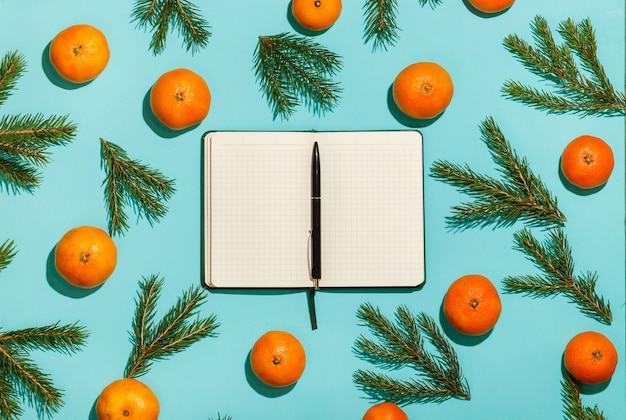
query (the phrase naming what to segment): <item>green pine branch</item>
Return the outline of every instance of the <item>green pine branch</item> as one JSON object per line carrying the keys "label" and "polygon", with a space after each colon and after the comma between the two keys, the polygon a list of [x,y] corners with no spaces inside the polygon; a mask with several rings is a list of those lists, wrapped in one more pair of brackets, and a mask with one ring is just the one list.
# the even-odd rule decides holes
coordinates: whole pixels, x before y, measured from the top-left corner
{"label": "green pine branch", "polygon": [[[433,401],[440,402],[449,398],[470,399],[469,385],[462,374],[456,353],[431,317],[423,313],[414,316],[406,307],[400,306],[396,312],[396,324],[386,318],[378,309],[369,304],[361,304],[356,316],[371,330],[378,343],[362,335],[355,342],[354,350],[358,356],[384,369],[396,369],[409,366],[418,373],[418,378],[403,380],[369,370],[357,370],[353,375],[354,382],[373,398],[391,401],[399,404],[413,402],[426,402]],[[424,337],[438,353],[432,355],[425,347]]]}
{"label": "green pine branch", "polygon": [[475,172],[467,165],[454,164],[444,160],[435,161],[431,168],[431,174],[435,178],[451,185],[476,200],[452,207],[452,215],[447,218],[448,224],[453,228],[458,229],[491,225],[498,227],[511,225],[520,220],[531,226],[552,227],[561,225],[567,220],[558,207],[557,201],[539,177],[532,172],[526,158],[518,156],[493,119],[488,117],[481,125],[482,139],[487,146],[493,160],[498,166],[498,171],[502,176],[501,180]]}
{"label": "green pine branch", "polygon": [[[364,39],[365,43],[372,42],[373,50],[386,50],[397,42],[400,37],[399,35],[400,29],[397,23],[398,5],[398,0],[365,0],[364,7]],[[429,5],[433,8],[438,5],[441,4],[442,0],[418,0],[421,6]]]}
{"label": "green pine branch", "polygon": [[543,244],[536,239],[527,228],[515,233],[514,238],[515,244],[514,248],[523,252],[544,275],[509,276],[503,280],[505,292],[520,293],[540,297],[549,297],[557,295],[564,295],[577,305],[584,314],[604,324],[609,324],[613,321],[609,303],[596,293],[595,288],[597,280],[597,273],[588,272],[578,276],[574,275],[574,264],[570,245],[562,228],[556,228],[548,231],[547,236]]}
{"label": "green pine branch", "polygon": [[259,36],[258,42],[254,52],[253,62],[257,81],[274,114],[274,118],[288,119],[294,112],[296,107],[303,104],[315,114],[320,114],[330,111],[338,104],[341,91],[339,84],[331,79],[342,67],[341,58],[307,37],[285,33],[281,33],[273,36]]}
{"label": "green pine branch", "polygon": [[[222,418],[219,412],[216,420],[232,420],[232,417],[228,415],[224,415]],[[209,418],[209,420],[213,420],[213,418]]]}
{"label": "green pine branch", "polygon": [[131,204],[137,214],[146,218],[151,225],[167,214],[168,209],[164,202],[170,199],[176,191],[174,187],[175,181],[167,178],[159,171],[129,157],[124,149],[114,143],[101,139],[101,164],[106,174],[103,182],[108,216],[108,230],[111,235],[121,235],[129,229],[128,218],[125,208]]}
{"label": "green pine branch", "polygon": [[18,80],[26,70],[26,61],[24,57],[16,51],[13,51],[6,54],[5,55],[0,62],[0,105],[1,107],[15,89]]}
{"label": "green pine branch", "polygon": [[40,369],[28,356],[29,352],[35,350],[47,350],[70,354],[75,352],[85,345],[88,334],[84,328],[76,324],[62,325],[56,324],[51,325],[24,329],[12,331],[0,332],[0,420],[14,420],[19,418],[23,412],[20,403],[25,400],[34,405],[40,415],[52,416],[63,406],[63,392],[55,387],[51,377]]}
{"label": "green pine branch", "polygon": [[539,76],[553,86],[554,92],[545,91],[516,81],[507,80],[502,89],[506,97],[538,109],[557,114],[571,113],[583,115],[624,115],[626,111],[626,96],[621,92],[615,90],[597,56],[597,44],[593,27],[588,18],[577,23],[570,19],[560,22],[557,31],[563,39],[563,44],[557,44],[553,37],[552,32],[546,20],[540,16],[536,16],[531,24],[531,28],[534,40],[534,46],[514,34],[507,36],[504,40],[504,47],[511,53],[532,73]]}
{"label": "green pine branch", "polygon": [[193,3],[187,0],[136,0],[131,14],[132,21],[137,23],[138,28],[151,30],[152,37],[148,48],[156,55],[161,54],[165,49],[168,35],[174,29],[178,30],[178,35],[183,38],[183,43],[187,51],[194,53],[207,46],[211,35],[210,26],[206,20],[202,17],[200,9]]}
{"label": "green pine branch", "polygon": [[14,241],[7,239],[0,246],[0,271],[6,268],[11,262],[17,253]]}
{"label": "green pine branch", "polygon": [[146,374],[154,361],[166,359],[178,352],[182,351],[203,338],[215,335],[215,330],[219,325],[214,314],[202,319],[198,314],[199,308],[206,300],[206,296],[200,287],[190,288],[179,297],[175,305],[168,310],[160,321],[155,320],[157,305],[164,279],[153,275],[141,280],[136,309],[132,325],[131,340],[133,347],[124,371],[124,377],[136,377]]}
{"label": "green pine branch", "polygon": [[561,394],[562,400],[564,407],[564,418],[568,420],[606,420],[606,417],[596,404],[594,407],[587,407],[583,406],[579,390],[575,382],[571,376],[565,373],[561,382],[562,387]]}
{"label": "green pine branch", "polygon": [[364,8],[365,20],[365,28],[364,39],[365,43],[372,41],[372,50],[385,50],[394,45],[399,39],[399,28],[397,22],[397,9],[398,7],[397,0],[365,0]]}
{"label": "green pine branch", "polygon": [[418,0],[421,6],[431,5],[429,6],[432,8],[442,3],[442,0]]}
{"label": "green pine branch", "polygon": [[[14,193],[22,191],[31,192],[40,185],[41,181],[40,169],[50,161],[49,146],[63,145],[72,140],[76,131],[76,126],[69,121],[67,116],[52,116],[46,117],[39,113],[22,115],[7,115],[0,117],[0,189],[4,188]],[[15,51],[6,54],[0,62],[0,106],[4,103],[14,90],[18,80],[26,69],[26,60],[22,55]]]}

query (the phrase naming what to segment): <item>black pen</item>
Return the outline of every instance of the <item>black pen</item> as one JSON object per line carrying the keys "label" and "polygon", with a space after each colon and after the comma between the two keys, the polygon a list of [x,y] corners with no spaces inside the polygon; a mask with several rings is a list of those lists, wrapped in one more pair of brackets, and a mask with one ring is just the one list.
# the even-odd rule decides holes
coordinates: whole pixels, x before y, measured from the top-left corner
{"label": "black pen", "polygon": [[310,233],[311,259],[311,278],[313,282],[313,286],[309,290],[309,312],[311,324],[313,330],[317,329],[317,324],[315,306],[315,293],[319,288],[319,282],[321,278],[321,187],[320,158],[318,145],[315,141],[313,148],[311,170],[311,229]]}
{"label": "black pen", "polygon": [[311,245],[312,249],[311,258],[312,262],[311,275],[316,291],[319,287],[319,282],[321,278],[321,185],[320,158],[318,145],[315,141],[313,148],[311,174]]}

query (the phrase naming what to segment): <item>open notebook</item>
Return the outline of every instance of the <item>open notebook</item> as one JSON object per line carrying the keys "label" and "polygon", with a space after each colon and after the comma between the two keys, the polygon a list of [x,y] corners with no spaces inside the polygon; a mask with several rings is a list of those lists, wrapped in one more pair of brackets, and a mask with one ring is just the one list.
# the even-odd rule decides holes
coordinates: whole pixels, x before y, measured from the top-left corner
{"label": "open notebook", "polygon": [[312,286],[310,257],[311,203],[311,159],[314,142],[318,144],[321,169],[321,287],[382,287],[393,286],[414,287],[424,282],[423,177],[422,136],[418,131],[333,132],[251,132],[218,131],[207,133],[204,138],[204,246],[205,282],[209,287],[232,288],[295,288]]}

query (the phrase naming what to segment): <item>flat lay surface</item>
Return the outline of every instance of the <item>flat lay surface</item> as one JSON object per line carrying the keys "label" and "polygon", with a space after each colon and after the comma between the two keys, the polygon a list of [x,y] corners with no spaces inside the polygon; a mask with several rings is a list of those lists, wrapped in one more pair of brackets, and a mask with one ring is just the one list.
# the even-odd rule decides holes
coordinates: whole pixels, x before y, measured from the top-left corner
{"label": "flat lay surface", "polygon": [[[423,136],[425,263],[425,284],[419,288],[343,288],[316,292],[317,330],[311,330],[306,289],[205,289],[206,300],[198,312],[203,317],[214,315],[219,324],[214,333],[180,352],[153,363],[147,373],[138,377],[159,397],[161,419],[205,419],[230,416],[234,419],[360,419],[376,401],[352,379],[357,370],[370,370],[401,379],[421,378],[419,371],[408,367],[389,369],[358,356],[354,346],[359,336],[373,337],[356,312],[367,303],[392,320],[400,306],[431,317],[454,349],[471,398],[448,398],[439,402],[407,401],[401,405],[410,419],[563,419],[563,352],[570,339],[584,330],[602,333],[613,343],[620,358],[609,382],[581,388],[582,404],[601,409],[608,420],[626,418],[625,212],[624,115],[552,114],[505,97],[501,89],[509,79],[550,91],[549,83],[523,66],[502,43],[512,33],[532,44],[531,24],[538,15],[548,21],[557,44],[563,42],[556,29],[561,21],[589,19],[595,31],[598,58],[615,89],[624,92],[625,10],[624,1],[518,0],[501,14],[487,15],[476,11],[467,1],[445,0],[435,6],[401,0],[397,2],[398,39],[385,50],[375,49],[364,35],[364,1],[344,1],[340,17],[329,29],[316,33],[303,30],[291,15],[289,1],[194,2],[212,28],[208,44],[192,54],[173,28],[163,52],[155,55],[149,48],[151,33],[132,22],[133,1],[0,1],[0,57],[17,50],[26,59],[26,70],[0,108],[0,116],[22,114],[65,115],[78,127],[73,141],[49,148],[50,162],[39,169],[43,180],[31,193],[0,189],[0,243],[13,239],[18,254],[0,273],[0,332],[54,324],[80,324],[89,334],[83,347],[74,353],[34,350],[28,355],[63,393],[64,404],[51,418],[95,420],[98,395],[108,384],[122,377],[132,348],[130,334],[141,280],[153,276],[164,279],[156,315],[160,319],[186,289],[203,285],[203,134],[209,131],[347,131],[418,130]],[[505,291],[505,279],[541,273],[517,243],[526,229],[541,243],[550,240],[548,228],[520,222],[451,228],[452,209],[473,198],[431,174],[434,163],[446,161],[498,179],[503,175],[482,137],[492,122],[554,197],[566,220],[561,227],[571,248],[574,275],[596,274],[595,292],[609,302],[613,320],[608,324],[586,314],[565,295],[539,297]],[[152,223],[129,208],[128,231],[112,237],[117,247],[117,267],[102,287],[78,290],[61,278],[54,266],[55,245],[68,230],[85,225],[108,229],[100,139],[121,146],[128,155],[176,181],[165,215]],[[333,110],[315,112],[301,104],[289,118],[275,117],[254,73],[254,53],[260,38],[285,32],[307,37],[341,57],[342,67],[332,78],[342,90]],[[170,130],[158,121],[150,109],[150,88],[162,74],[178,68],[188,68],[205,79],[211,94],[210,112],[200,123],[182,130]],[[90,82],[76,86],[59,77],[49,60],[50,42],[63,28],[84,23],[98,27],[106,37],[111,56],[103,72]],[[503,307],[494,329],[480,337],[460,334],[446,320],[442,304],[448,287],[467,273],[485,275],[496,287]],[[392,84],[399,71],[415,62],[435,62],[447,70],[454,84],[453,98],[441,116],[427,120],[410,119],[394,103]],[[307,365],[296,384],[281,389],[265,385],[252,372],[248,356],[256,340],[269,330],[289,331],[303,344]],[[591,190],[574,189],[560,172],[560,156],[567,144],[582,134],[605,140],[614,154],[614,168],[606,184]],[[24,419],[38,419],[36,407],[23,400]]]}

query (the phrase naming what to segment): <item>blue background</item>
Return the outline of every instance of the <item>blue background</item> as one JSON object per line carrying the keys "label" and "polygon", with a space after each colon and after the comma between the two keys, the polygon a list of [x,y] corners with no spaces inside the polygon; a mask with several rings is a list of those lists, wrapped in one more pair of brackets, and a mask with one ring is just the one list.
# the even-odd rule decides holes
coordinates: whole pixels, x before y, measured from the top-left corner
{"label": "blue background", "polygon": [[[344,1],[342,16],[330,30],[316,36],[315,40],[343,57],[344,68],[335,78],[344,89],[339,107],[320,117],[301,107],[289,121],[274,120],[253,76],[252,59],[258,36],[296,31],[289,18],[288,1],[195,1],[214,32],[207,47],[195,55],[185,51],[177,34],[170,35],[165,53],[155,57],[148,49],[150,34],[136,27],[129,19],[133,2],[120,0],[47,2],[32,0],[0,0],[0,55],[17,49],[28,61],[27,71],[0,110],[1,115],[22,113],[67,114],[80,127],[74,143],[52,149],[52,161],[42,171],[44,182],[33,194],[0,193],[0,240],[15,239],[19,254],[0,275],[0,328],[6,330],[78,321],[91,332],[85,349],[73,355],[34,351],[32,357],[65,393],[65,404],[55,419],[94,419],[93,405],[103,387],[121,376],[131,348],[129,333],[139,278],[157,273],[167,279],[159,306],[162,314],[184,290],[201,282],[201,136],[207,130],[365,130],[419,128],[424,137],[426,247],[427,283],[422,290],[372,290],[326,291],[317,294],[318,330],[310,330],[305,293],[300,291],[256,292],[211,291],[201,313],[219,317],[218,337],[204,339],[186,351],[156,364],[141,379],[159,395],[162,419],[206,419],[222,413],[237,419],[358,419],[373,402],[351,382],[354,370],[374,368],[354,355],[352,347],[358,335],[368,333],[355,317],[359,304],[370,302],[391,318],[399,304],[432,315],[440,324],[440,305],[448,285],[462,274],[480,273],[489,277],[500,290],[504,276],[537,273],[521,252],[512,249],[512,235],[523,225],[452,232],[444,224],[452,206],[469,199],[452,187],[428,176],[430,165],[440,159],[469,164],[475,171],[498,175],[479,134],[479,124],[491,115],[512,145],[551,190],[568,219],[565,229],[574,253],[575,272],[598,271],[597,291],[611,302],[615,322],[608,327],[586,317],[566,298],[536,299],[516,294],[502,294],[503,312],[494,331],[481,339],[466,339],[447,330],[471,389],[472,399],[408,405],[404,408],[410,418],[463,419],[562,419],[561,385],[563,348],[572,336],[587,329],[602,332],[615,343],[621,358],[611,382],[583,393],[584,405],[598,405],[609,419],[626,418],[624,282],[624,117],[589,117],[550,115],[504,98],[500,90],[504,80],[511,79],[550,89],[526,70],[501,46],[504,37],[514,32],[531,41],[530,23],[537,14],[546,18],[553,30],[561,20],[591,18],[599,45],[598,55],[610,79],[619,90],[624,86],[624,1],[591,2],[586,0],[518,1],[506,12],[491,18],[474,13],[463,0],[447,1],[433,9],[414,1],[399,1],[400,40],[387,51],[372,52],[372,45],[363,43],[363,1]],[[51,258],[56,242],[68,229],[85,224],[107,228],[99,150],[99,137],[121,145],[130,155],[176,179],[177,192],[168,203],[169,213],[155,226],[132,218],[130,232],[116,239],[119,255],[117,270],[105,285],[91,293],[79,293],[63,284],[55,273]],[[188,67],[205,77],[214,97],[209,115],[199,126],[181,133],[167,132],[157,125],[146,106],[146,94],[160,74],[177,67]],[[439,119],[422,125],[399,116],[390,101],[389,88],[400,69],[416,61],[434,61],[447,68],[455,83],[453,102]],[[47,46],[58,31],[76,23],[89,23],[101,29],[108,39],[112,57],[105,71],[93,82],[75,89],[60,81],[47,63]],[[309,363],[300,381],[285,393],[260,386],[246,367],[249,349],[259,336],[270,329],[284,329],[296,335],[305,346]],[[576,194],[561,181],[558,170],[559,154],[569,141],[582,133],[603,137],[612,147],[617,161],[606,187],[590,195]],[[35,410],[24,404],[27,419],[36,418]],[[391,373],[400,377],[414,375],[409,369]]]}

